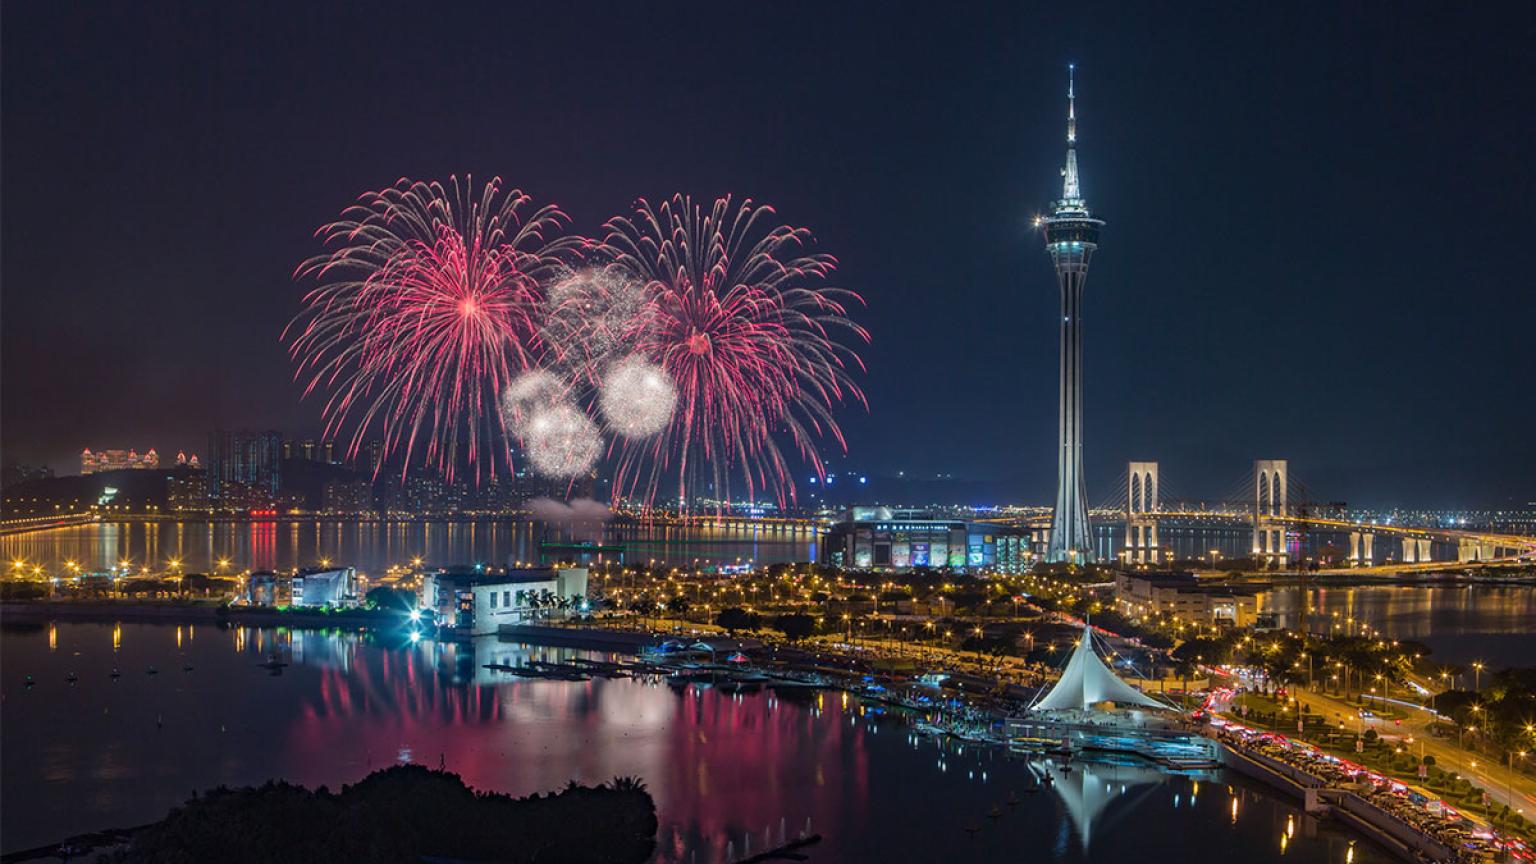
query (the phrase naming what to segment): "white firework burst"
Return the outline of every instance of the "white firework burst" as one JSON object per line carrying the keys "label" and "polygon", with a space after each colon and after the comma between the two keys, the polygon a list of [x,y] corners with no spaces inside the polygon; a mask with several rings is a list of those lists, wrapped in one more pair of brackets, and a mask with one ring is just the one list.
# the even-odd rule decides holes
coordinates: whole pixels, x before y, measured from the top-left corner
{"label": "white firework burst", "polygon": [[575,406],[562,404],[535,410],[525,424],[524,438],[528,457],[535,470],[542,475],[557,478],[571,478],[589,471],[601,453],[602,442],[598,426]]}
{"label": "white firework burst", "polygon": [[616,363],[605,374],[599,393],[599,405],[609,428],[623,438],[638,439],[650,437],[662,431],[671,420],[677,400],[675,383],[663,368],[636,355]]}
{"label": "white firework burst", "polygon": [[626,271],[612,267],[590,267],[570,272],[550,285],[546,291],[545,320],[541,328],[541,341],[547,346],[556,365],[573,381],[595,384],[599,373],[615,357],[629,352],[654,318],[654,311],[643,284]]}
{"label": "white firework burst", "polygon": [[506,428],[519,436],[526,435],[528,422],[540,411],[560,404],[565,398],[567,387],[556,375],[544,370],[533,370],[517,376],[505,390],[501,399],[501,411]]}

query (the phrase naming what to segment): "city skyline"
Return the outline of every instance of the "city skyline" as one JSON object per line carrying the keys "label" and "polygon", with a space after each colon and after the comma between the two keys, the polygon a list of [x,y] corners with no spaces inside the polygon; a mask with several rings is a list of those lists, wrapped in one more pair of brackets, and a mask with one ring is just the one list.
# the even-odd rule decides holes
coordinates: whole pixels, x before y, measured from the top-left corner
{"label": "city skyline", "polygon": [[[840,256],[839,283],[867,297],[869,411],[840,411],[850,455],[831,462],[878,474],[952,475],[992,501],[1048,502],[1053,482],[1054,287],[1030,226],[1059,162],[1059,70],[1074,60],[1093,84],[1091,197],[1116,226],[1087,301],[1087,502],[1109,499],[1126,460],[1158,460],[1170,489],[1190,498],[1223,496],[1255,458],[1284,458],[1318,494],[1363,505],[1491,506],[1529,502],[1536,461],[1526,440],[1535,409],[1518,395],[1536,371],[1521,343],[1535,302],[1527,289],[1530,167],[1518,152],[1532,132],[1519,25],[1472,44],[1456,37],[1478,26],[1448,11],[1405,16],[1393,29],[1347,17],[1263,12],[1266,35],[1233,37],[1232,12],[1203,15],[973,13],[935,32],[836,10],[816,33],[728,9],[677,27],[797,40],[806,62],[791,70],[731,69],[692,78],[644,69],[642,50],[623,41],[624,13],[604,14],[584,29],[550,11],[530,11],[551,37],[508,59],[471,36],[470,63],[395,72],[364,49],[390,27],[454,27],[394,13],[358,23],[318,11],[302,23],[243,9],[204,10],[179,29],[158,13],[103,12],[81,24],[62,10],[23,8],[7,14],[4,370],[6,458],[67,470],[92,443],[140,442],[166,453],[203,451],[210,428],[271,428],[318,439],[319,404],[301,399],[277,336],[304,290],[288,276],[313,248],[310,233],[360,190],[406,175],[497,174],[566,209],[586,234],[636,193],[735,193],[770,202]],[[660,103],[594,93],[553,73],[516,74],[578,47],[597,70],[636,76],[628,93],[668,92]],[[93,255],[69,254],[80,233],[63,214],[91,201]],[[549,135],[507,136],[491,105],[510,105]],[[743,134],[659,142],[658,131],[740,128]],[[900,59],[926,53],[950,74],[932,83]],[[345,73],[359,92],[339,98],[309,84]],[[763,114],[785,117],[779,136],[746,134]],[[209,26],[243,35],[222,49],[202,35]],[[1127,52],[1140,33],[1155,33],[1162,51]],[[1305,32],[1304,54],[1278,49]],[[1475,215],[1475,234],[1447,222]],[[113,77],[131,49],[133,74]],[[851,103],[861,123],[836,122]],[[75,35],[56,53],[66,22]]]}
{"label": "city skyline", "polygon": [[1058,860],[1119,864],[1155,851],[1184,863],[1536,861],[1536,469],[1535,330],[1536,216],[1536,7],[1129,4],[668,3],[13,1],[0,5],[0,723],[0,859],[98,860],[477,861],[642,864]]}

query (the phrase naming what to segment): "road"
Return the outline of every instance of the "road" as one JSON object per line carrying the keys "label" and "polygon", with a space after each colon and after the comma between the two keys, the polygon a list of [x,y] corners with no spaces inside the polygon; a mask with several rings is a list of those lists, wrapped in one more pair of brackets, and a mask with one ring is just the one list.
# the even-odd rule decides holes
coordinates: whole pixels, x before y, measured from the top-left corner
{"label": "road", "polygon": [[1356,707],[1336,697],[1297,688],[1291,691],[1298,701],[1308,706],[1312,712],[1326,718],[1333,724],[1342,720],[1356,729],[1373,728],[1385,739],[1402,741],[1412,737],[1411,751],[1434,756],[1437,766],[1445,770],[1454,771],[1488,792],[1496,807],[1508,803],[1513,808],[1528,816],[1536,812],[1536,780],[1524,774],[1512,774],[1504,763],[1491,763],[1461,748],[1455,742],[1429,735],[1428,727],[1433,715],[1427,708],[1405,708],[1400,702],[1396,707],[1408,715],[1400,723],[1378,717],[1360,718]]}

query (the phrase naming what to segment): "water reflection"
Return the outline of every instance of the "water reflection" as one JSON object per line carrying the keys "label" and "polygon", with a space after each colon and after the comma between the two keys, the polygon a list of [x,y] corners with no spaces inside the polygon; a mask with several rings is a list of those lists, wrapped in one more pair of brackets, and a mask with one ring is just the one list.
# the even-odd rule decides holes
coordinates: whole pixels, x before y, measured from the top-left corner
{"label": "water reflection", "polygon": [[1112,802],[1125,798],[1119,813],[1132,809],[1162,784],[1175,781],[1173,776],[1145,765],[1081,762],[1069,767],[1052,762],[1029,764],[1029,770],[1037,777],[1037,781],[1053,791],[1064,807],[1076,835],[1085,851],[1090,847],[1095,823],[1103,823],[1104,812]]}
{"label": "water reflection", "polygon": [[1465,664],[1477,658],[1495,666],[1522,665],[1527,654],[1530,622],[1536,619],[1536,589],[1529,586],[1473,585],[1384,585],[1277,589],[1265,592],[1260,599],[1261,610],[1275,612],[1279,626],[1306,629],[1314,633],[1345,633],[1364,624],[1394,639],[1422,641],[1433,649],[1433,662]]}
{"label": "water reflection", "polygon": [[[236,523],[151,521],[91,524],[0,538],[0,558],[59,563],[76,560],[87,571],[104,571],[125,561],[135,567],[161,564],[171,557],[182,561],[186,572],[214,572],[225,559],[236,569],[278,569],[311,564],[324,557],[371,573],[419,557],[432,564],[465,564],[477,562],[538,561],[540,541],[572,539],[569,534],[535,522],[505,519],[455,522],[369,522],[329,521]],[[594,540],[623,547],[629,560],[674,562],[751,560],[760,563],[815,560],[817,539],[812,528],[769,523],[749,527],[707,525],[687,528],[625,524],[603,525]]]}
{"label": "water reflection", "polygon": [[[1046,790],[1037,786],[1045,768],[988,748],[924,736],[890,709],[836,692],[728,694],[712,688],[675,690],[651,680],[556,681],[516,679],[483,665],[566,659],[579,652],[481,639],[461,644],[336,632],[240,628],[202,639],[189,626],[69,623],[0,628],[6,670],[0,680],[0,791],[6,802],[0,821],[6,849],[27,848],[74,832],[155,819],[198,789],[283,778],[307,785],[340,785],[398,760],[443,765],[479,788],[522,794],[625,775],[642,777],[659,802],[659,862],[716,862],[784,829],[792,834],[809,822],[827,837],[811,860],[836,862],[1049,860],[1071,862],[1134,860],[1153,848],[1189,861],[1224,861],[1238,848],[1252,864],[1281,860],[1282,853],[1305,860],[1341,861],[1347,838],[1309,828],[1294,806],[1225,776],[1215,780],[1165,775],[1141,765],[1075,765]],[[291,664],[274,677],[258,666],[274,654]],[[1283,850],[1275,841],[1290,823],[1300,825]],[[133,671],[116,681],[107,675],[114,666]],[[26,673],[40,682],[31,690],[19,686]],[[164,670],[154,677],[137,673],[149,664]],[[67,672],[78,673],[78,685],[63,684]]]}

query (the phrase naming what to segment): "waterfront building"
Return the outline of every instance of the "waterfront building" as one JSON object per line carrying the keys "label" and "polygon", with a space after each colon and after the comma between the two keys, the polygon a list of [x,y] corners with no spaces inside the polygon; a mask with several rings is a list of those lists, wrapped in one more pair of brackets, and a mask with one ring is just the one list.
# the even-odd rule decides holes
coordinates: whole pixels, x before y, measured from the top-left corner
{"label": "waterfront building", "polygon": [[844,511],[830,529],[822,547],[822,562],[837,566],[903,572],[918,568],[948,568],[975,571],[993,569],[1008,572],[1023,572],[1033,563],[1027,533],[1005,525],[939,517],[929,511],[896,509],[878,506],[857,506]]}
{"label": "waterfront building", "polygon": [[159,467],[159,458],[155,449],[151,448],[141,456],[135,449],[109,449],[94,451],[87,447],[80,455],[81,474],[86,475],[107,471],[130,469],[154,469]]}
{"label": "waterfront building", "polygon": [[357,584],[355,568],[302,569],[291,578],[291,605],[301,607],[351,607],[357,604]]}
{"label": "waterfront building", "polygon": [[420,607],[434,613],[440,624],[470,635],[483,635],[497,632],[500,626],[563,617],[580,608],[587,595],[588,569],[580,567],[516,568],[497,571],[478,567],[433,571],[422,574]]}
{"label": "waterfront building", "polygon": [[279,588],[279,578],[277,574],[271,571],[258,571],[249,575],[246,580],[244,600],[250,605],[257,606],[273,606],[277,604]]}
{"label": "waterfront building", "polygon": [[208,494],[206,476],[200,473],[176,474],[168,478],[166,495],[168,511],[181,513],[206,513],[212,509]]}
{"label": "waterfront building", "polygon": [[[278,510],[279,504],[277,496],[266,487],[242,482],[225,480],[220,486],[220,494],[216,497],[209,493],[209,508],[227,513],[244,514]],[[212,485],[211,473],[207,481],[208,487]]]}
{"label": "waterfront building", "polygon": [[264,490],[275,495],[281,486],[282,438],[276,431],[257,432],[216,430],[210,436],[210,458],[208,470],[208,490],[211,498],[223,499],[230,484],[239,484]]}
{"label": "waterfront building", "polygon": [[1115,601],[1118,612],[1134,618],[1160,614],[1199,624],[1239,627],[1246,627],[1258,623],[1260,608],[1260,592],[1254,588],[1204,583],[1189,572],[1135,573],[1121,572],[1115,576]]}
{"label": "waterfront building", "polygon": [[322,508],[325,513],[331,515],[361,515],[371,512],[374,506],[372,485],[369,481],[361,479],[349,480],[336,479],[325,482],[322,487]]}
{"label": "waterfront building", "polygon": [[1084,286],[1092,254],[1096,248],[1104,221],[1092,216],[1081,190],[1076,154],[1075,85],[1072,67],[1069,67],[1067,146],[1062,198],[1052,203],[1051,214],[1039,220],[1056,273],[1061,299],[1059,360],[1058,449],[1058,487],[1046,557],[1051,562],[1085,562],[1094,558],[1083,474],[1083,362],[1082,327]]}

